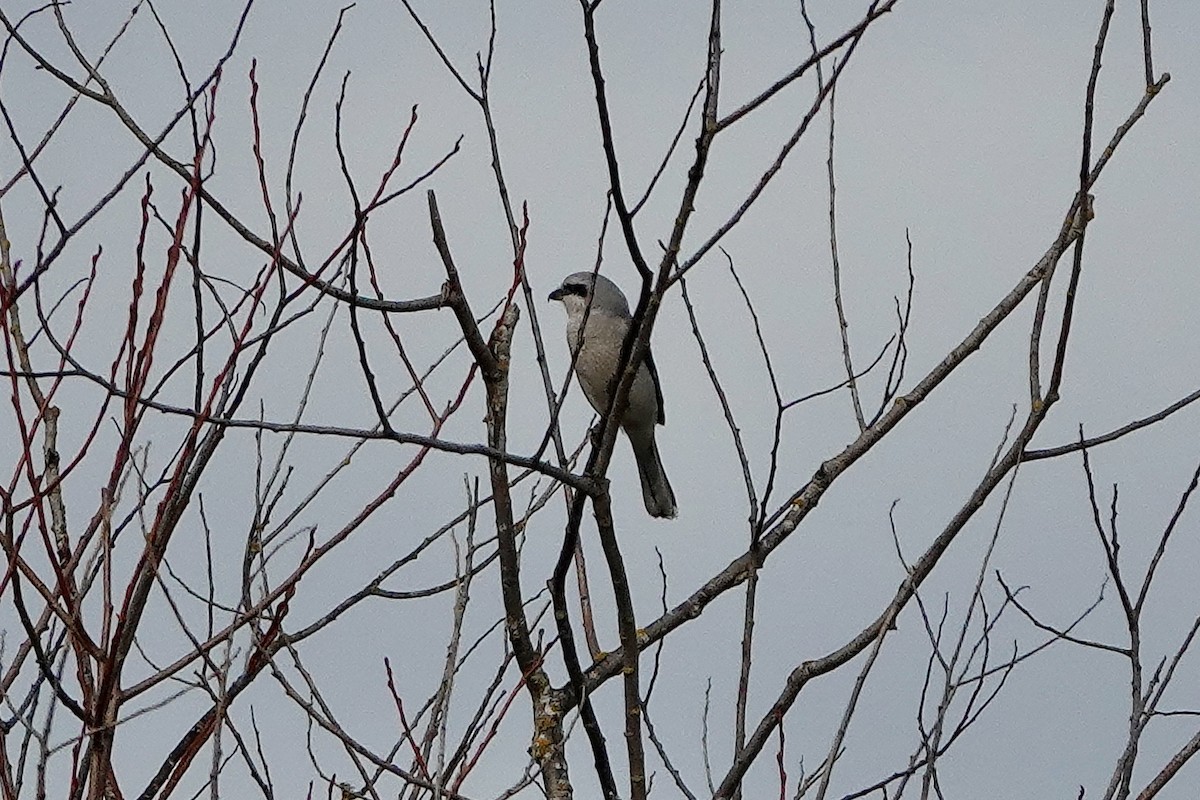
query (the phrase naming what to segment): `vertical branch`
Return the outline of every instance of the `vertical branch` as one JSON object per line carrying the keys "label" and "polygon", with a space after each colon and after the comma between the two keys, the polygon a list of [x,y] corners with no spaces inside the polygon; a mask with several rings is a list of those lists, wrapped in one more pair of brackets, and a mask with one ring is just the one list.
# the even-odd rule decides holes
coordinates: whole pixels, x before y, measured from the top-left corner
{"label": "vertical branch", "polygon": [[[348,71],[343,77],[335,109],[335,145],[341,171],[353,204],[353,226],[348,241],[348,282],[351,293],[358,297],[358,256],[360,239],[365,240],[366,216],[347,162],[342,140],[342,113],[349,77]],[[392,433],[391,424],[376,382],[375,374],[369,363],[366,343],[362,333],[358,305],[352,302],[349,307],[350,328],[356,345],[360,368],[382,430],[387,433]],[[431,202],[431,213],[436,211]]]}
{"label": "vertical branch", "polygon": [[643,297],[648,289],[653,275],[641,249],[633,224],[633,217],[627,204],[621,181],[620,166],[613,134],[604,76],[600,61],[599,46],[595,28],[595,17],[596,7],[585,0],[580,0],[583,13],[584,34],[595,92],[595,100],[601,133],[602,143],[613,204],[630,257],[643,280]]}
{"label": "vertical branch", "polygon": [[[202,289],[204,278],[201,268],[202,224],[204,207],[203,203],[196,203],[194,210],[192,249],[188,259],[192,272],[192,288],[194,313],[195,347],[196,352],[193,388],[193,405],[198,413],[202,405],[206,338],[204,334],[204,299]],[[194,89],[180,54],[166,24],[152,3],[148,3],[149,9],[172,55],[185,96],[192,97]],[[201,129],[199,114],[195,104],[189,104],[188,112],[193,148],[198,151],[202,146]],[[257,109],[254,107],[255,153],[259,155]],[[212,171],[216,169],[216,158],[214,153]],[[102,59],[97,59],[96,68],[100,66]],[[260,158],[260,177],[262,174],[262,167]],[[276,222],[272,215],[272,226]],[[257,93],[257,83],[253,91]]]}
{"label": "vertical branch", "polygon": [[[907,343],[910,324],[915,282],[915,275],[912,264],[913,245],[909,230],[905,229],[906,248],[906,266],[908,278],[905,303],[902,307],[898,296],[894,296],[895,309],[897,320],[897,332],[894,338],[895,345],[878,408],[868,424],[873,426],[895,397],[902,385],[907,363],[908,347]],[[863,373],[870,370],[870,366]]]}
{"label": "vertical branch", "polygon": [[427,191],[427,197],[434,242],[438,250],[447,274],[447,279],[442,292],[445,303],[452,309],[462,330],[469,349],[479,369],[483,372],[485,379],[496,378],[499,367],[498,360],[481,335],[462,286],[446,237],[433,189]]}
{"label": "vertical branch", "polygon": [[595,495],[592,503],[601,543],[608,565],[616,603],[619,635],[625,658],[623,666],[625,710],[625,736],[629,763],[630,793],[631,800],[647,800],[644,745],[642,735],[639,677],[639,653],[637,628],[627,575],[612,520],[610,498],[607,491]]}
{"label": "vertical branch", "polygon": [[1149,13],[1149,0],[1141,0],[1140,4],[1143,47],[1144,73],[1145,81],[1147,87],[1153,86],[1155,82],[1153,64],[1151,38],[1151,29]]}
{"label": "vertical branch", "polygon": [[1129,646],[1123,652],[1129,663],[1130,705],[1127,737],[1124,750],[1118,759],[1103,799],[1110,800],[1115,797],[1124,798],[1128,796],[1141,735],[1148,720],[1144,712],[1146,699],[1143,693],[1143,681],[1140,622],[1140,610],[1134,606],[1121,570],[1118,533],[1116,524],[1117,512],[1117,490],[1114,484],[1111,508],[1110,527],[1107,536],[1100,514],[1093,474],[1087,449],[1080,450],[1094,525],[1105,555],[1106,565],[1117,589],[1129,636]]}
{"label": "vertical branch", "polygon": [[[726,423],[731,433],[742,472],[750,509],[749,513],[750,551],[754,552],[764,526],[765,513],[760,513],[759,502],[753,481],[748,456],[731,408],[711,360],[687,290],[686,278],[680,277],[682,298],[700,351],[702,361],[722,408]],[[749,570],[744,607],[739,674],[735,705],[734,755],[745,745],[748,694],[752,662],[758,580],[758,562],[752,560]],[[775,407],[775,423],[772,465],[765,494],[769,494],[774,476],[782,415],[782,399],[769,350],[753,303],[740,279],[732,257],[722,249],[732,276],[753,322],[755,333],[771,385]],[[738,785],[734,798],[740,797],[742,788]]]}
{"label": "vertical branch", "polygon": [[440,798],[446,783],[445,763],[447,731],[450,701],[453,694],[455,676],[457,671],[459,650],[465,615],[470,596],[469,590],[473,575],[474,539],[479,494],[477,478],[473,489],[468,485],[467,499],[471,511],[468,521],[465,548],[460,548],[457,538],[451,530],[451,536],[455,551],[456,577],[458,584],[455,594],[451,639],[447,649],[442,678],[430,717],[428,740],[431,744],[435,734],[438,740],[436,752],[435,783],[436,787],[435,798]]}
{"label": "vertical branch", "polygon": [[[740,433],[730,407],[707,352],[686,287],[685,279],[680,280],[682,295],[701,354],[703,363],[720,401],[727,424],[733,437],[749,501],[749,517],[750,549],[755,549],[762,529],[762,519],[748,459]],[[735,706],[734,755],[745,745],[745,738],[750,676],[752,667],[753,639],[755,623],[758,580],[758,569],[755,563],[749,571],[744,607],[738,683]],[[776,403],[776,442],[778,438],[780,395],[772,364],[754,307],[738,276],[732,257],[724,252],[732,276],[739,289],[754,322],[755,330],[771,383]],[[734,794],[735,800],[741,796],[740,783]]]}
{"label": "vertical branch", "polygon": [[1091,159],[1093,133],[1095,93],[1101,66],[1101,61],[1114,8],[1114,0],[1107,0],[1094,49],[1094,56],[1086,93],[1079,175],[1079,189],[1075,205],[1081,212],[1083,220],[1075,246],[1071,273],[1066,292],[1054,362],[1046,399],[1047,403],[1057,401],[1064,370],[1068,340],[1072,322],[1077,289],[1080,281],[1087,223],[1090,218],[1088,189],[1091,183],[1092,166]]}
{"label": "vertical branch", "polygon": [[[547,796],[553,800],[569,800],[572,796],[567,767],[560,704],[541,665],[542,655],[533,647],[523,607],[520,583],[520,567],[507,467],[499,458],[491,458],[489,463],[501,566],[501,586],[506,615],[506,627],[534,705],[534,741],[531,752],[541,767]],[[509,305],[491,339],[498,371],[490,374],[484,371],[487,394],[488,445],[500,451],[506,451],[507,373],[512,333],[518,317],[517,305]]]}
{"label": "vertical branch", "polygon": [[[592,751],[594,765],[604,800],[615,800],[619,798],[604,735],[584,684],[583,671],[579,659],[566,596],[566,578],[572,562],[576,564],[576,574],[586,577],[586,573],[580,568],[582,552],[580,529],[585,498],[568,492],[567,522],[558,558],[549,583],[556,625],[573,700],[580,706],[580,717]],[[550,430],[556,431],[558,418],[581,348],[571,345],[572,362],[557,398],[552,401],[553,413]],[[593,661],[599,657],[600,651],[589,604],[583,608],[584,632]],[[609,192],[599,238],[593,274],[598,274],[602,263],[604,241],[613,201]],[[586,469],[589,473],[600,451],[595,447],[593,438],[593,449]],[[590,302],[585,309],[580,329],[585,329],[591,310]],[[581,601],[585,583],[581,580]]]}
{"label": "vertical branch", "polygon": [[[756,616],[756,608],[759,570],[754,568],[748,576],[743,615],[743,623],[737,691],[735,705],[734,759],[744,747],[746,740],[747,710],[753,649],[753,638]],[[739,779],[732,796],[732,800],[740,800],[742,796],[742,785]],[[779,727],[782,732],[782,722]]]}
{"label": "vertical branch", "polygon": [[[715,128],[720,56],[720,2],[714,0],[709,39],[709,63],[704,119],[696,147],[697,153],[681,203],[680,211],[659,269],[659,287],[651,287],[654,276],[644,258],[633,227],[633,219],[623,193],[599,53],[594,16],[597,6],[582,0],[584,28],[613,203],[631,257],[643,280],[639,302],[623,346],[609,407],[605,411],[584,473],[596,480],[605,474],[616,438],[619,420],[625,409],[634,378],[648,350],[649,339],[669,269],[673,262],[693,207]],[[606,499],[602,490],[592,501],[617,599],[626,686],[626,738],[632,798],[643,800],[646,791],[638,684],[638,643],[632,605]],[[573,640],[561,585],[578,539],[585,497],[578,493],[570,510],[562,553],[554,575],[555,614],[572,683],[575,688],[597,768],[606,797],[616,795],[607,760],[603,736],[582,690],[583,677],[573,650]]]}
{"label": "vertical branch", "polygon": [[[533,704],[534,740],[531,752],[541,767],[547,795],[553,800],[569,800],[572,796],[565,754],[561,702],[542,666],[542,655],[533,643],[523,605],[520,578],[520,558],[507,465],[499,458],[489,458],[489,476],[491,485],[501,573],[501,592],[505,610],[506,630]],[[448,277],[443,294],[456,316],[474,360],[484,380],[486,395],[488,446],[499,452],[507,451],[508,371],[512,336],[519,316],[517,305],[507,305],[488,342],[483,340],[462,288],[438,210],[434,192],[429,190],[428,200],[434,242],[441,256]]]}
{"label": "vertical branch", "polygon": [[[14,518],[12,492],[16,483],[6,491],[0,490],[0,505],[5,517],[0,533],[0,547],[9,563],[0,580],[0,594],[11,579],[12,599],[44,678],[54,687],[56,697],[80,720],[86,720],[90,696],[95,686],[91,657],[98,651],[80,621],[82,601],[74,569],[62,485],[61,458],[57,442],[60,410],[52,401],[63,378],[54,378],[48,390],[43,390],[33,370],[29,340],[23,330],[17,302],[0,303],[0,318],[11,385],[13,406],[21,436],[20,456],[16,471],[20,474],[22,466],[30,488],[36,514],[46,553],[54,573],[55,585],[68,615],[64,620],[64,629],[75,655],[83,706],[68,695],[51,663],[52,651],[46,651],[40,640],[51,619],[51,610],[62,613],[46,588],[38,587],[46,602],[44,616],[35,623],[26,609],[20,586],[22,572],[32,572],[19,554],[20,538],[11,530]],[[11,247],[2,213],[0,213],[0,302],[16,291],[16,272],[11,259]],[[96,251],[69,341],[75,342],[94,283],[100,253]],[[25,373],[25,388],[34,407],[34,419],[26,421],[22,408],[17,371]],[[41,427],[43,475],[37,476],[34,438]],[[19,658],[14,660],[9,674],[14,677]],[[45,505],[51,512],[48,526],[45,517]]]}
{"label": "vertical branch", "polygon": [[[860,431],[866,429],[866,422],[863,411],[853,364],[842,292],[840,264],[837,241],[836,187],[834,161],[835,137],[835,108],[836,84],[830,89],[828,106],[829,114],[829,130],[827,168],[828,179],[830,249],[834,288],[834,302],[836,310],[841,341],[843,360],[847,376],[847,383],[851,396],[853,408]],[[821,81],[821,66],[819,61],[817,67],[818,83]]]}
{"label": "vertical branch", "polygon": [[706,782],[709,793],[715,796],[715,792],[710,757],[710,752],[708,743],[710,703],[711,696],[712,680],[710,675],[706,683],[701,723],[701,748]]}
{"label": "vertical branch", "polygon": [[[724,418],[733,440],[735,450],[741,469],[749,507],[748,524],[751,530],[751,539],[755,538],[755,532],[760,526],[759,503],[744,442],[727,395],[721,383],[700,329],[697,315],[687,288],[686,279],[681,279],[681,297],[701,356],[701,360],[721,407]],[[780,399],[772,364],[755,317],[756,332],[759,336],[760,349],[764,357],[776,399]],[[754,308],[740,283],[732,257],[724,253],[734,280],[738,284],[751,315],[755,315]]]}
{"label": "vertical branch", "polygon": [[[558,560],[549,582],[556,626],[560,642],[560,647],[568,674],[571,700],[579,706],[581,720],[592,751],[594,765],[604,800],[619,800],[605,738],[584,683],[584,676],[578,655],[566,595],[566,577],[580,547],[580,528],[585,499],[582,493],[577,493],[570,503],[566,528]],[[591,458],[595,458],[597,452],[594,448]]]}
{"label": "vertical branch", "polygon": [[[847,383],[852,401],[852,406],[861,432],[867,425],[863,411],[851,354],[848,332],[848,323],[845,312],[842,293],[840,263],[837,239],[836,188],[834,159],[835,143],[835,110],[836,84],[830,87],[828,96],[829,128],[826,166],[827,170],[828,198],[829,236],[834,294],[834,302],[841,341],[843,360],[847,375]],[[820,51],[817,44],[815,27],[811,20],[805,0],[800,1],[800,12],[809,33],[810,45],[815,63],[818,97],[825,91],[822,61],[818,57]],[[833,65],[836,72],[837,64],[836,58]]]}
{"label": "vertical branch", "polygon": [[[98,728],[92,739],[90,774],[90,791],[94,798],[117,788],[110,770],[115,725],[120,702],[120,678],[147,604],[157,570],[188,500],[192,486],[185,486],[185,476],[193,458],[206,459],[195,451],[196,440],[200,433],[202,417],[198,417],[192,426],[179,456],[166,495],[156,511],[154,522],[129,582],[110,646],[102,661],[93,711],[93,722]],[[127,365],[129,395],[126,400],[124,438],[110,481],[112,486],[144,410],[138,410],[136,402],[147,383],[167,307],[172,278],[182,253],[182,243],[191,204],[197,200],[203,159],[215,117],[215,96],[218,85],[214,83],[202,146],[194,152],[191,175],[183,195],[166,257],[166,263],[140,350],[134,345],[136,314],[132,313],[127,335],[129,347]],[[139,249],[143,247],[145,235],[145,208],[149,200],[149,181],[147,177],[147,194],[143,202],[143,226]],[[131,309],[135,310],[140,287],[135,286],[134,299]],[[214,395],[224,375],[212,384]],[[247,316],[247,331],[252,317]]]}
{"label": "vertical branch", "polygon": [[[581,621],[589,654],[594,662],[602,652],[596,630],[582,540],[576,531],[574,546],[574,559],[576,579],[581,609]],[[561,434],[558,417],[575,372],[576,364],[581,353],[582,333],[585,329],[592,309],[590,300],[585,308],[579,329],[578,341],[570,344],[571,364],[563,379],[562,386],[556,397],[550,392],[552,413],[551,430],[555,436],[556,448],[560,446]],[[601,227],[596,246],[596,254],[592,275],[599,274],[603,259],[605,242],[612,208],[612,194],[608,191]],[[570,515],[572,495],[569,490],[565,495],[567,499],[567,510]],[[551,584],[556,584],[559,579],[556,572]],[[563,621],[569,628],[570,622],[567,618]],[[579,676],[573,673],[572,680]]]}
{"label": "vertical branch", "polygon": [[[490,99],[490,79],[496,41],[495,1],[489,2],[490,27],[486,57],[477,53],[479,91],[471,87],[443,49],[430,28],[421,18],[408,0],[402,0],[404,7],[449,72],[464,91],[480,108],[491,154],[492,172],[507,224],[515,261],[520,262],[517,277],[525,300],[535,351],[550,418],[550,425],[547,432],[548,441],[553,443],[559,466],[567,470],[569,463],[557,421],[566,386],[565,382],[562,392],[556,393],[545,354],[544,338],[531,285],[523,267],[524,233],[518,226],[502,163],[501,154]],[[575,566],[586,641],[593,658],[601,652],[593,621],[582,543],[576,538],[574,542]],[[560,639],[564,647],[573,642],[569,617],[556,614],[560,628]],[[611,192],[608,197],[597,253],[597,270],[601,259],[611,204]],[[557,591],[560,576],[556,572],[551,582],[553,596],[565,604],[565,587]],[[568,505],[572,494],[568,490]],[[545,447],[544,441],[538,453]]]}

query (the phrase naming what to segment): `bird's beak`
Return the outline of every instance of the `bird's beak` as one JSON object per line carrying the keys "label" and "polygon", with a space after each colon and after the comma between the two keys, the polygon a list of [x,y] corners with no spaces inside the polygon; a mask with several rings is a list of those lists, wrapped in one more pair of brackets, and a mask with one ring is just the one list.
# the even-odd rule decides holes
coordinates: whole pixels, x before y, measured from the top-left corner
{"label": "bird's beak", "polygon": [[564,296],[564,292],[561,286],[553,291],[548,295],[548,301],[561,300]]}

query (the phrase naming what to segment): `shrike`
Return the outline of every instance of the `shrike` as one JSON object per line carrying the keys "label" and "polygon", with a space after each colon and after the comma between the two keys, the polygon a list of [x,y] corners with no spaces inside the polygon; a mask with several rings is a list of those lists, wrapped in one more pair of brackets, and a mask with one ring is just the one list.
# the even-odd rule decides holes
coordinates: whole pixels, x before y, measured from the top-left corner
{"label": "shrike", "polygon": [[[549,294],[549,300],[561,301],[567,313],[567,341],[575,360],[575,372],[585,396],[596,411],[602,415],[609,404],[610,393],[615,387],[614,375],[618,371],[623,343],[632,321],[627,299],[615,283],[605,277],[588,272],[577,272],[566,277],[560,287]],[[677,511],[676,501],[662,465],[655,440],[655,425],[665,423],[662,395],[657,372],[648,349],[644,361],[638,368],[620,424],[631,444],[638,467],[646,510],[652,517],[675,518]],[[586,314],[586,324],[581,338],[580,330]]]}

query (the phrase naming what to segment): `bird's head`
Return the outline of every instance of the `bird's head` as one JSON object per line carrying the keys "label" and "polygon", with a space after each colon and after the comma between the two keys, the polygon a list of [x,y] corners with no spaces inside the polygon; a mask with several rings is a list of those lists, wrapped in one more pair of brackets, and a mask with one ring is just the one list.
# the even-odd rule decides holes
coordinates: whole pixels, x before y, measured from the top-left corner
{"label": "bird's head", "polygon": [[615,283],[603,276],[589,272],[578,272],[567,276],[559,287],[549,294],[548,300],[561,302],[570,316],[582,315],[590,304],[591,313],[601,313],[626,317],[630,316],[628,303],[624,295]]}

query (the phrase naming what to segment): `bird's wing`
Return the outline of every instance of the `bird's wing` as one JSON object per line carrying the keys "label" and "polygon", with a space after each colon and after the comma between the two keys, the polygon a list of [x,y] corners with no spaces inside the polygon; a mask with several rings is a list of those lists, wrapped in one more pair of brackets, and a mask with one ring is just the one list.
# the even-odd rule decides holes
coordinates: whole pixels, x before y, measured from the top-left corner
{"label": "bird's wing", "polygon": [[655,391],[657,407],[657,423],[661,425],[665,425],[665,407],[659,377],[651,352],[647,347],[645,358],[645,363],[650,373]]}

